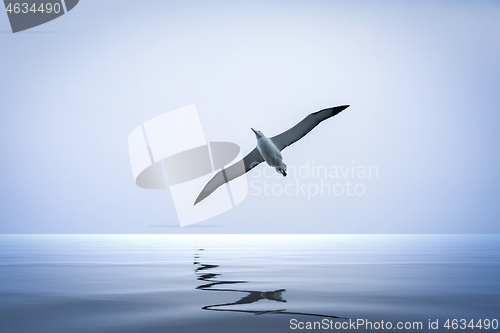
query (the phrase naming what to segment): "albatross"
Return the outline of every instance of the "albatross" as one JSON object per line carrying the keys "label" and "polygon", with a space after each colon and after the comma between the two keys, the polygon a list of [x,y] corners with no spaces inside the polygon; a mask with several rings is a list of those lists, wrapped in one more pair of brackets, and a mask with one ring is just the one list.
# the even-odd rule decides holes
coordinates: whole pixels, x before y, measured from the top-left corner
{"label": "albatross", "polygon": [[270,166],[275,168],[277,172],[282,174],[285,178],[287,166],[283,161],[281,151],[303,137],[319,124],[323,121],[336,115],[350,106],[348,105],[343,105],[321,110],[310,114],[297,124],[283,133],[270,138],[266,137],[261,131],[251,129],[255,134],[257,141],[257,146],[247,155],[241,160],[224,169],[220,170],[205,186],[193,204],[195,205],[206,198],[222,185],[248,172],[256,166],[264,161]]}

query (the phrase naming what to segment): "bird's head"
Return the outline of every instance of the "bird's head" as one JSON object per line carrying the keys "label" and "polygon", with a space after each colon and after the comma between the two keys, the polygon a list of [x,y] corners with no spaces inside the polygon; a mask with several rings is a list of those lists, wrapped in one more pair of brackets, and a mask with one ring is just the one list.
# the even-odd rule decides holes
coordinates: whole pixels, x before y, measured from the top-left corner
{"label": "bird's head", "polygon": [[258,139],[264,136],[264,135],[261,131],[257,130],[254,130],[252,127],[251,129],[255,134],[257,138]]}

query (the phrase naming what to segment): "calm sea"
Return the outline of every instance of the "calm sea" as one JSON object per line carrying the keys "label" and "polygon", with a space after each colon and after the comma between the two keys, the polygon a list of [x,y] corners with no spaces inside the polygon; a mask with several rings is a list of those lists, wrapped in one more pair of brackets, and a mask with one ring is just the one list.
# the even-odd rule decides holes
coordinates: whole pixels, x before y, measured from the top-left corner
{"label": "calm sea", "polygon": [[[33,333],[194,332],[305,332],[308,325],[316,325],[314,332],[382,332],[500,332],[500,327],[494,330],[495,320],[500,320],[500,235],[0,235],[0,333]],[[373,325],[341,328],[342,324],[360,320]],[[448,319],[457,319],[457,329],[443,327]],[[438,321],[439,330],[428,330],[429,321]],[[490,324],[489,329],[476,327],[479,319]],[[476,326],[461,329],[460,319]],[[393,325],[391,330],[381,328],[381,321]],[[397,323],[405,324],[407,329],[396,330]]]}

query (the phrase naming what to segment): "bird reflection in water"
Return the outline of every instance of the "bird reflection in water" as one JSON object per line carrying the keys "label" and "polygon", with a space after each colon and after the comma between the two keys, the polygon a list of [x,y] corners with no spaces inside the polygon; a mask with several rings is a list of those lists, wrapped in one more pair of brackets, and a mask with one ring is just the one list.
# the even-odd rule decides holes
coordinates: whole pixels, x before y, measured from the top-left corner
{"label": "bird reflection in water", "polygon": [[[339,319],[348,319],[343,317],[311,313],[286,311],[286,309],[254,310],[232,309],[224,308],[229,306],[256,303],[261,300],[266,300],[284,303],[288,302],[283,298],[283,294],[287,289],[280,289],[272,291],[263,291],[239,289],[234,289],[226,288],[222,289],[217,287],[223,285],[233,285],[247,283],[247,281],[224,281],[219,278],[221,274],[211,272],[212,269],[219,267],[219,265],[207,264],[201,263],[199,253],[194,256],[195,273],[198,281],[204,281],[196,289],[207,291],[228,292],[237,292],[245,294],[238,300],[233,302],[203,306],[202,309],[212,311],[220,311],[250,313],[258,315],[267,314],[277,314],[300,315]],[[204,248],[198,251],[204,251]]]}

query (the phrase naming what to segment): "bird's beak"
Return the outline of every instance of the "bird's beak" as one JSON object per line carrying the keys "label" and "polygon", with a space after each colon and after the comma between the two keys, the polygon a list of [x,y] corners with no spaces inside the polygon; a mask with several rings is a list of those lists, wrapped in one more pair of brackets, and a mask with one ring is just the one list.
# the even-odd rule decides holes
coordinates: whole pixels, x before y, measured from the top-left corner
{"label": "bird's beak", "polygon": [[257,136],[257,132],[252,128],[251,129]]}

